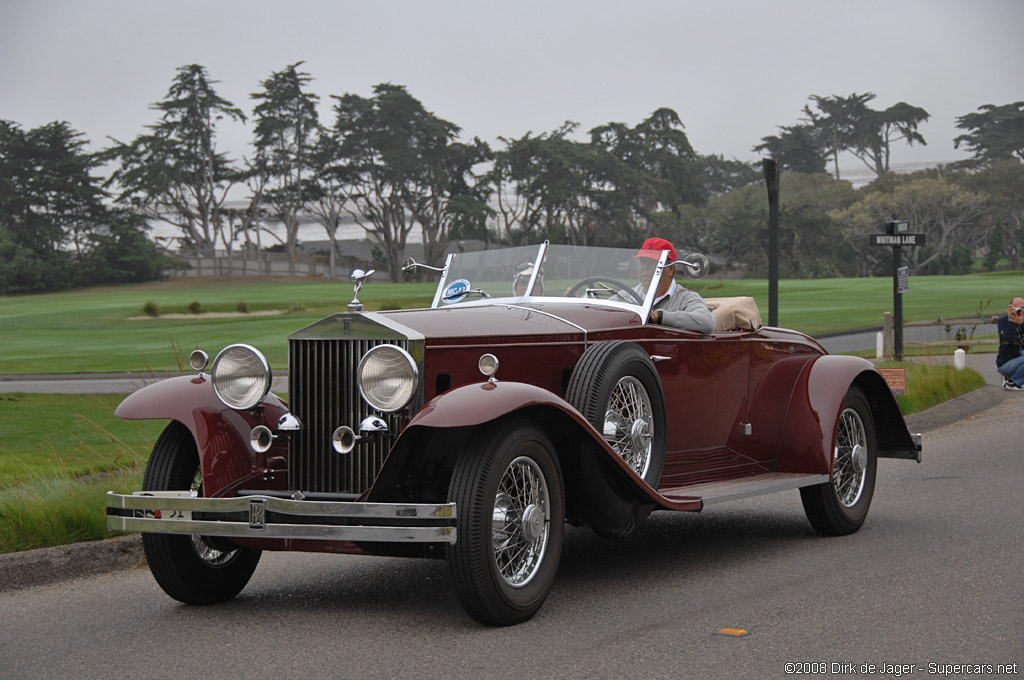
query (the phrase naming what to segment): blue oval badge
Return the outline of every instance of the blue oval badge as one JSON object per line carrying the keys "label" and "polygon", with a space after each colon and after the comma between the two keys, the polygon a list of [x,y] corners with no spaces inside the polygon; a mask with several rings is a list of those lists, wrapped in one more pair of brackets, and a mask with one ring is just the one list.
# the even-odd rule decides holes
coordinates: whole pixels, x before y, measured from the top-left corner
{"label": "blue oval badge", "polygon": [[443,291],[441,298],[442,302],[446,304],[452,304],[460,302],[466,298],[467,292],[471,287],[470,281],[466,279],[458,279],[448,284]]}

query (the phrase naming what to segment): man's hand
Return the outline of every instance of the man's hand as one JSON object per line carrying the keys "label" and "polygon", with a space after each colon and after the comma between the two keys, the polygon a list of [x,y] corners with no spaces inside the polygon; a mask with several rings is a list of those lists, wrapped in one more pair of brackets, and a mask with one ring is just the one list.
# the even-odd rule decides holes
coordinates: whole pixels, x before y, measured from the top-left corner
{"label": "man's hand", "polygon": [[1012,304],[1008,306],[1008,320],[1013,323],[1019,325],[1024,324],[1024,312],[1018,312],[1020,308]]}

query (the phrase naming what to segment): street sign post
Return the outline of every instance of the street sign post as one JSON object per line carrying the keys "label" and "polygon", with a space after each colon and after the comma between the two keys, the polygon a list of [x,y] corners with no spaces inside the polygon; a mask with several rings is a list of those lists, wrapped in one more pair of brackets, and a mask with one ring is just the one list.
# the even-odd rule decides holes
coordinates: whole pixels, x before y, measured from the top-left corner
{"label": "street sign post", "polygon": [[909,268],[902,265],[902,246],[925,246],[925,234],[908,232],[908,221],[895,221],[884,224],[885,232],[881,234],[870,234],[870,245],[888,246],[892,247],[893,259],[893,341],[894,358],[901,361],[903,357],[903,333],[902,296],[909,288]]}

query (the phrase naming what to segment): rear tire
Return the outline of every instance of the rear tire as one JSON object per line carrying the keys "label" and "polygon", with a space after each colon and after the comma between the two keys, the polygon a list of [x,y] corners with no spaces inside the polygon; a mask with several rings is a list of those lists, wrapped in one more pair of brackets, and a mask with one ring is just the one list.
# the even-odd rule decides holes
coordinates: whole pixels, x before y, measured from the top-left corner
{"label": "rear tire", "polygon": [[460,454],[453,471],[448,497],[457,505],[457,542],[445,547],[449,570],[459,601],[471,617],[484,624],[506,626],[528,620],[540,609],[552,586],[559,562],[564,532],[564,499],[560,466],[552,444],[544,432],[525,421],[512,421],[487,428]]}
{"label": "rear tire", "polygon": [[838,536],[855,532],[864,524],[873,496],[877,465],[877,455],[875,431],[872,415],[866,397],[860,388],[852,385],[844,401],[837,425],[834,441],[832,479],[824,484],[801,488],[801,498],[808,520],[820,534]]}
{"label": "rear tire", "polygon": [[[220,541],[216,547],[205,537],[169,534],[142,533],[144,551],[151,571],[158,584],[171,597],[186,604],[201,605],[223,602],[233,598],[246,586],[260,560],[261,550],[240,547],[224,550],[219,548],[231,548]],[[151,454],[144,478],[143,489],[151,491],[192,490],[202,497],[202,488],[198,452],[191,432],[179,422],[172,421],[158,439]]]}

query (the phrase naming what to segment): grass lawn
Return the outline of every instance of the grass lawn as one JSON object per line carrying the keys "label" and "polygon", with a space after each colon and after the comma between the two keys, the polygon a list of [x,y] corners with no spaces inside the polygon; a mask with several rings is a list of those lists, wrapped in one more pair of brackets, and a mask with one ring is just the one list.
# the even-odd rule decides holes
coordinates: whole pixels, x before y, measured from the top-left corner
{"label": "grass lawn", "polygon": [[[22,374],[169,371],[187,366],[187,353],[198,347],[212,355],[231,342],[245,342],[263,350],[275,369],[286,366],[287,335],[331,313],[343,311],[352,295],[352,286],[336,281],[293,279],[250,279],[186,279],[130,286],[95,288],[54,294],[0,297],[0,328],[4,329],[0,352],[0,374]],[[811,333],[879,325],[884,312],[893,307],[890,278],[781,280],[779,325]],[[955,276],[913,277],[903,301],[905,321],[974,315],[981,301],[993,300],[984,313],[1002,313],[1005,300],[1020,282],[1019,271]],[[428,306],[433,296],[434,283],[371,283],[359,295],[368,310]],[[763,280],[706,281],[684,282],[707,297],[750,295],[757,299],[764,321],[768,320],[767,282]],[[285,312],[275,316],[205,317],[201,314],[182,319],[140,317],[147,302],[155,303],[162,314],[186,313],[190,304],[197,301],[204,311],[234,311],[243,301],[251,311],[274,309]]]}
{"label": "grass lawn", "polygon": [[119,395],[68,395],[10,394],[0,396],[0,420],[4,436],[0,444],[0,553],[106,538],[105,509],[105,491],[112,490],[127,493],[141,488],[142,472],[155,439],[166,425],[164,421],[123,421],[114,417],[113,410],[123,397]]}
{"label": "grass lawn", "polygon": [[64,395],[15,393],[0,395],[0,420],[3,424],[4,437],[0,441],[0,491],[23,484],[48,479],[94,475],[138,466],[146,461],[155,440],[166,423],[157,421],[123,420],[114,417],[113,412],[125,395]]}

